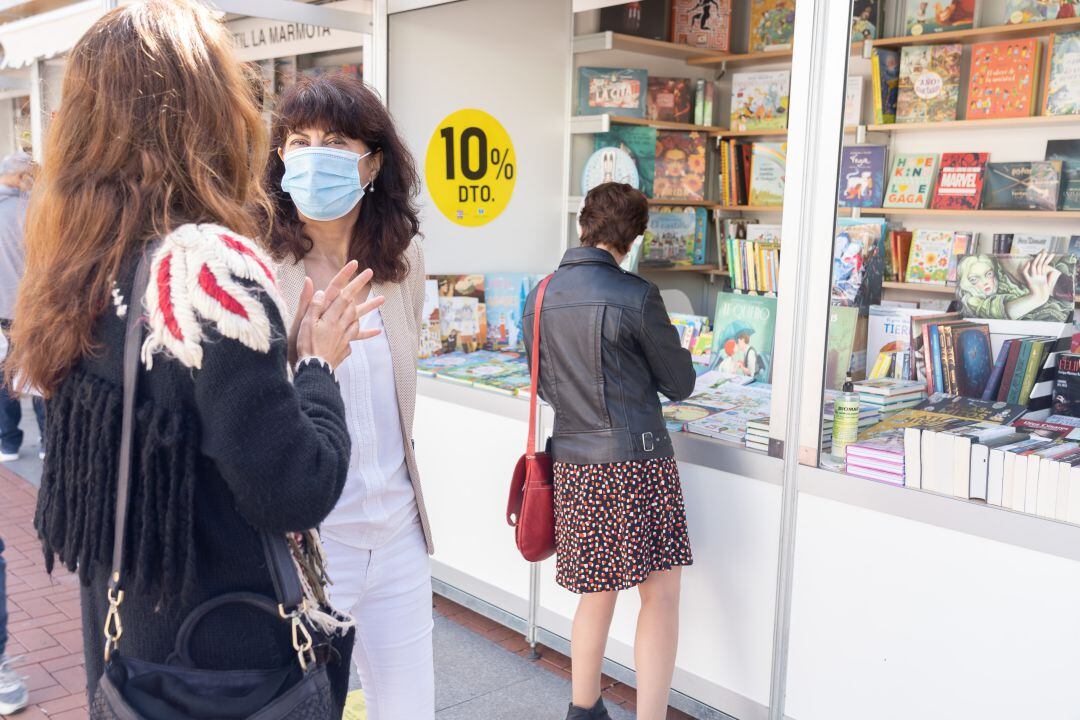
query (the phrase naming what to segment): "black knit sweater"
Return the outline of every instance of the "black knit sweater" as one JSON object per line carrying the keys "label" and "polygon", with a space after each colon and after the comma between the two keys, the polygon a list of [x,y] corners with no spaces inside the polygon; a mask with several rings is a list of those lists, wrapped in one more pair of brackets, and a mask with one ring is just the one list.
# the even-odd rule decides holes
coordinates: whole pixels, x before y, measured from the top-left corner
{"label": "black knit sweater", "polygon": [[[350,449],[340,392],[331,373],[319,365],[304,365],[288,380],[286,335],[271,282],[239,275],[225,289],[262,309],[270,323],[265,351],[248,337],[239,341],[197,309],[192,313],[201,331],[201,359],[189,366],[168,351],[154,354],[150,371],[143,365],[137,401],[133,480],[124,584],[122,655],[156,662],[166,661],[183,618],[198,604],[225,592],[248,591],[274,596],[257,528],[275,532],[298,531],[317,526],[333,508],[344,485]],[[128,302],[135,268],[134,264],[117,284],[116,307],[101,318],[94,333],[101,352],[82,361],[63,382],[51,402],[47,431],[47,455],[35,522],[51,569],[54,555],[83,579],[83,614],[86,667],[91,694],[102,671],[102,630],[108,605],[106,597],[114,522],[116,466],[120,438],[124,312],[142,311],[142,303]],[[280,667],[294,657],[285,622],[242,608],[224,608],[212,614],[194,635],[191,655],[199,668],[224,669]],[[171,279],[155,264],[150,284],[183,292],[184,276],[206,257],[211,267],[221,248],[209,245],[184,258],[173,258]],[[179,310],[183,298],[148,301],[149,310]],[[215,242],[212,230],[200,225],[207,243]],[[193,267],[178,270],[181,259]]]}

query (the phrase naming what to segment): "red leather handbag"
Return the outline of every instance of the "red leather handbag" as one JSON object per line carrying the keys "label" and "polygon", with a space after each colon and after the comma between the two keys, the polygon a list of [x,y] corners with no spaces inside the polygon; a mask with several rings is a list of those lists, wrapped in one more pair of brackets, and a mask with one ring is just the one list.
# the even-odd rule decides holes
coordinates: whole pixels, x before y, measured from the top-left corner
{"label": "red leather handbag", "polygon": [[515,538],[518,549],[526,561],[537,562],[546,559],[555,553],[555,523],[553,473],[552,459],[547,452],[536,452],[536,426],[538,385],[540,362],[540,317],[546,288],[553,276],[549,275],[539,284],[535,302],[530,389],[529,432],[526,452],[516,464],[510,487],[506,518],[509,525],[515,528]]}

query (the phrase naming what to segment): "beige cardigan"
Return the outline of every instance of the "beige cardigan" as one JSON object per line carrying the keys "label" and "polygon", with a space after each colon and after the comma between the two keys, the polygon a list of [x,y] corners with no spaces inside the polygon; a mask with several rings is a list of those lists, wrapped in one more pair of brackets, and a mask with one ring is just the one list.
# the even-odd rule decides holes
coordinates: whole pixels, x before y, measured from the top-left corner
{"label": "beige cardigan", "polygon": [[[434,551],[415,455],[415,444],[412,438],[416,391],[416,370],[420,323],[424,302],[425,269],[423,249],[419,240],[414,239],[406,251],[409,273],[402,283],[372,283],[372,294],[387,298],[381,309],[383,323],[393,359],[393,367],[407,466],[414,490],[422,526],[429,554]],[[302,260],[285,262],[278,267],[278,282],[289,317],[285,318],[286,327],[290,327],[298,306],[306,275]]]}

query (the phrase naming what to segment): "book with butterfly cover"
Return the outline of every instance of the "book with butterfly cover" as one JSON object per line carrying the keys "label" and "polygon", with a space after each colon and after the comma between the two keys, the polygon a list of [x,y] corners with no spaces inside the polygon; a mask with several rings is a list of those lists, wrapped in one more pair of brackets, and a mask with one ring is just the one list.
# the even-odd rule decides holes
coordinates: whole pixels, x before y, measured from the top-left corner
{"label": "book with butterfly cover", "polygon": [[1058,207],[1062,173],[1062,161],[1034,161],[1020,162],[988,163],[987,168],[986,187],[984,193],[984,207],[988,209],[1017,209],[1055,211]]}
{"label": "book with butterfly cover", "polygon": [[956,119],[959,96],[961,62],[963,46],[959,44],[924,46],[905,46],[901,52],[900,76],[896,119],[896,123],[913,123],[951,121]]}
{"label": "book with butterfly cover", "polygon": [[980,208],[984,182],[984,174],[989,157],[989,153],[945,153],[941,155],[940,170],[931,205],[932,209],[961,209],[974,210]]}
{"label": "book with butterfly cover", "polygon": [[1037,105],[1039,53],[1039,39],[1029,38],[976,44],[972,48],[969,82],[968,86],[966,119],[1027,117],[1032,114]]}

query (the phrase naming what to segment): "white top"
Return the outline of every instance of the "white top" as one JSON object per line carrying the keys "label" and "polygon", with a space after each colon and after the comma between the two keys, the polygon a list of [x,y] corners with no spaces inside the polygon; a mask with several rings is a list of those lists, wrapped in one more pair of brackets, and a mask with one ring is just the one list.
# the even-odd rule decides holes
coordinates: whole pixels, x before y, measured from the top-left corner
{"label": "white top", "polygon": [[[335,370],[345,404],[346,420],[352,444],[349,472],[340,500],[321,528],[323,535],[340,543],[359,549],[375,549],[386,543],[405,525],[418,519],[418,509],[406,462],[390,345],[384,331],[374,338],[352,343],[350,356]],[[381,313],[377,310],[362,318],[361,325],[364,329],[383,329]]]}

